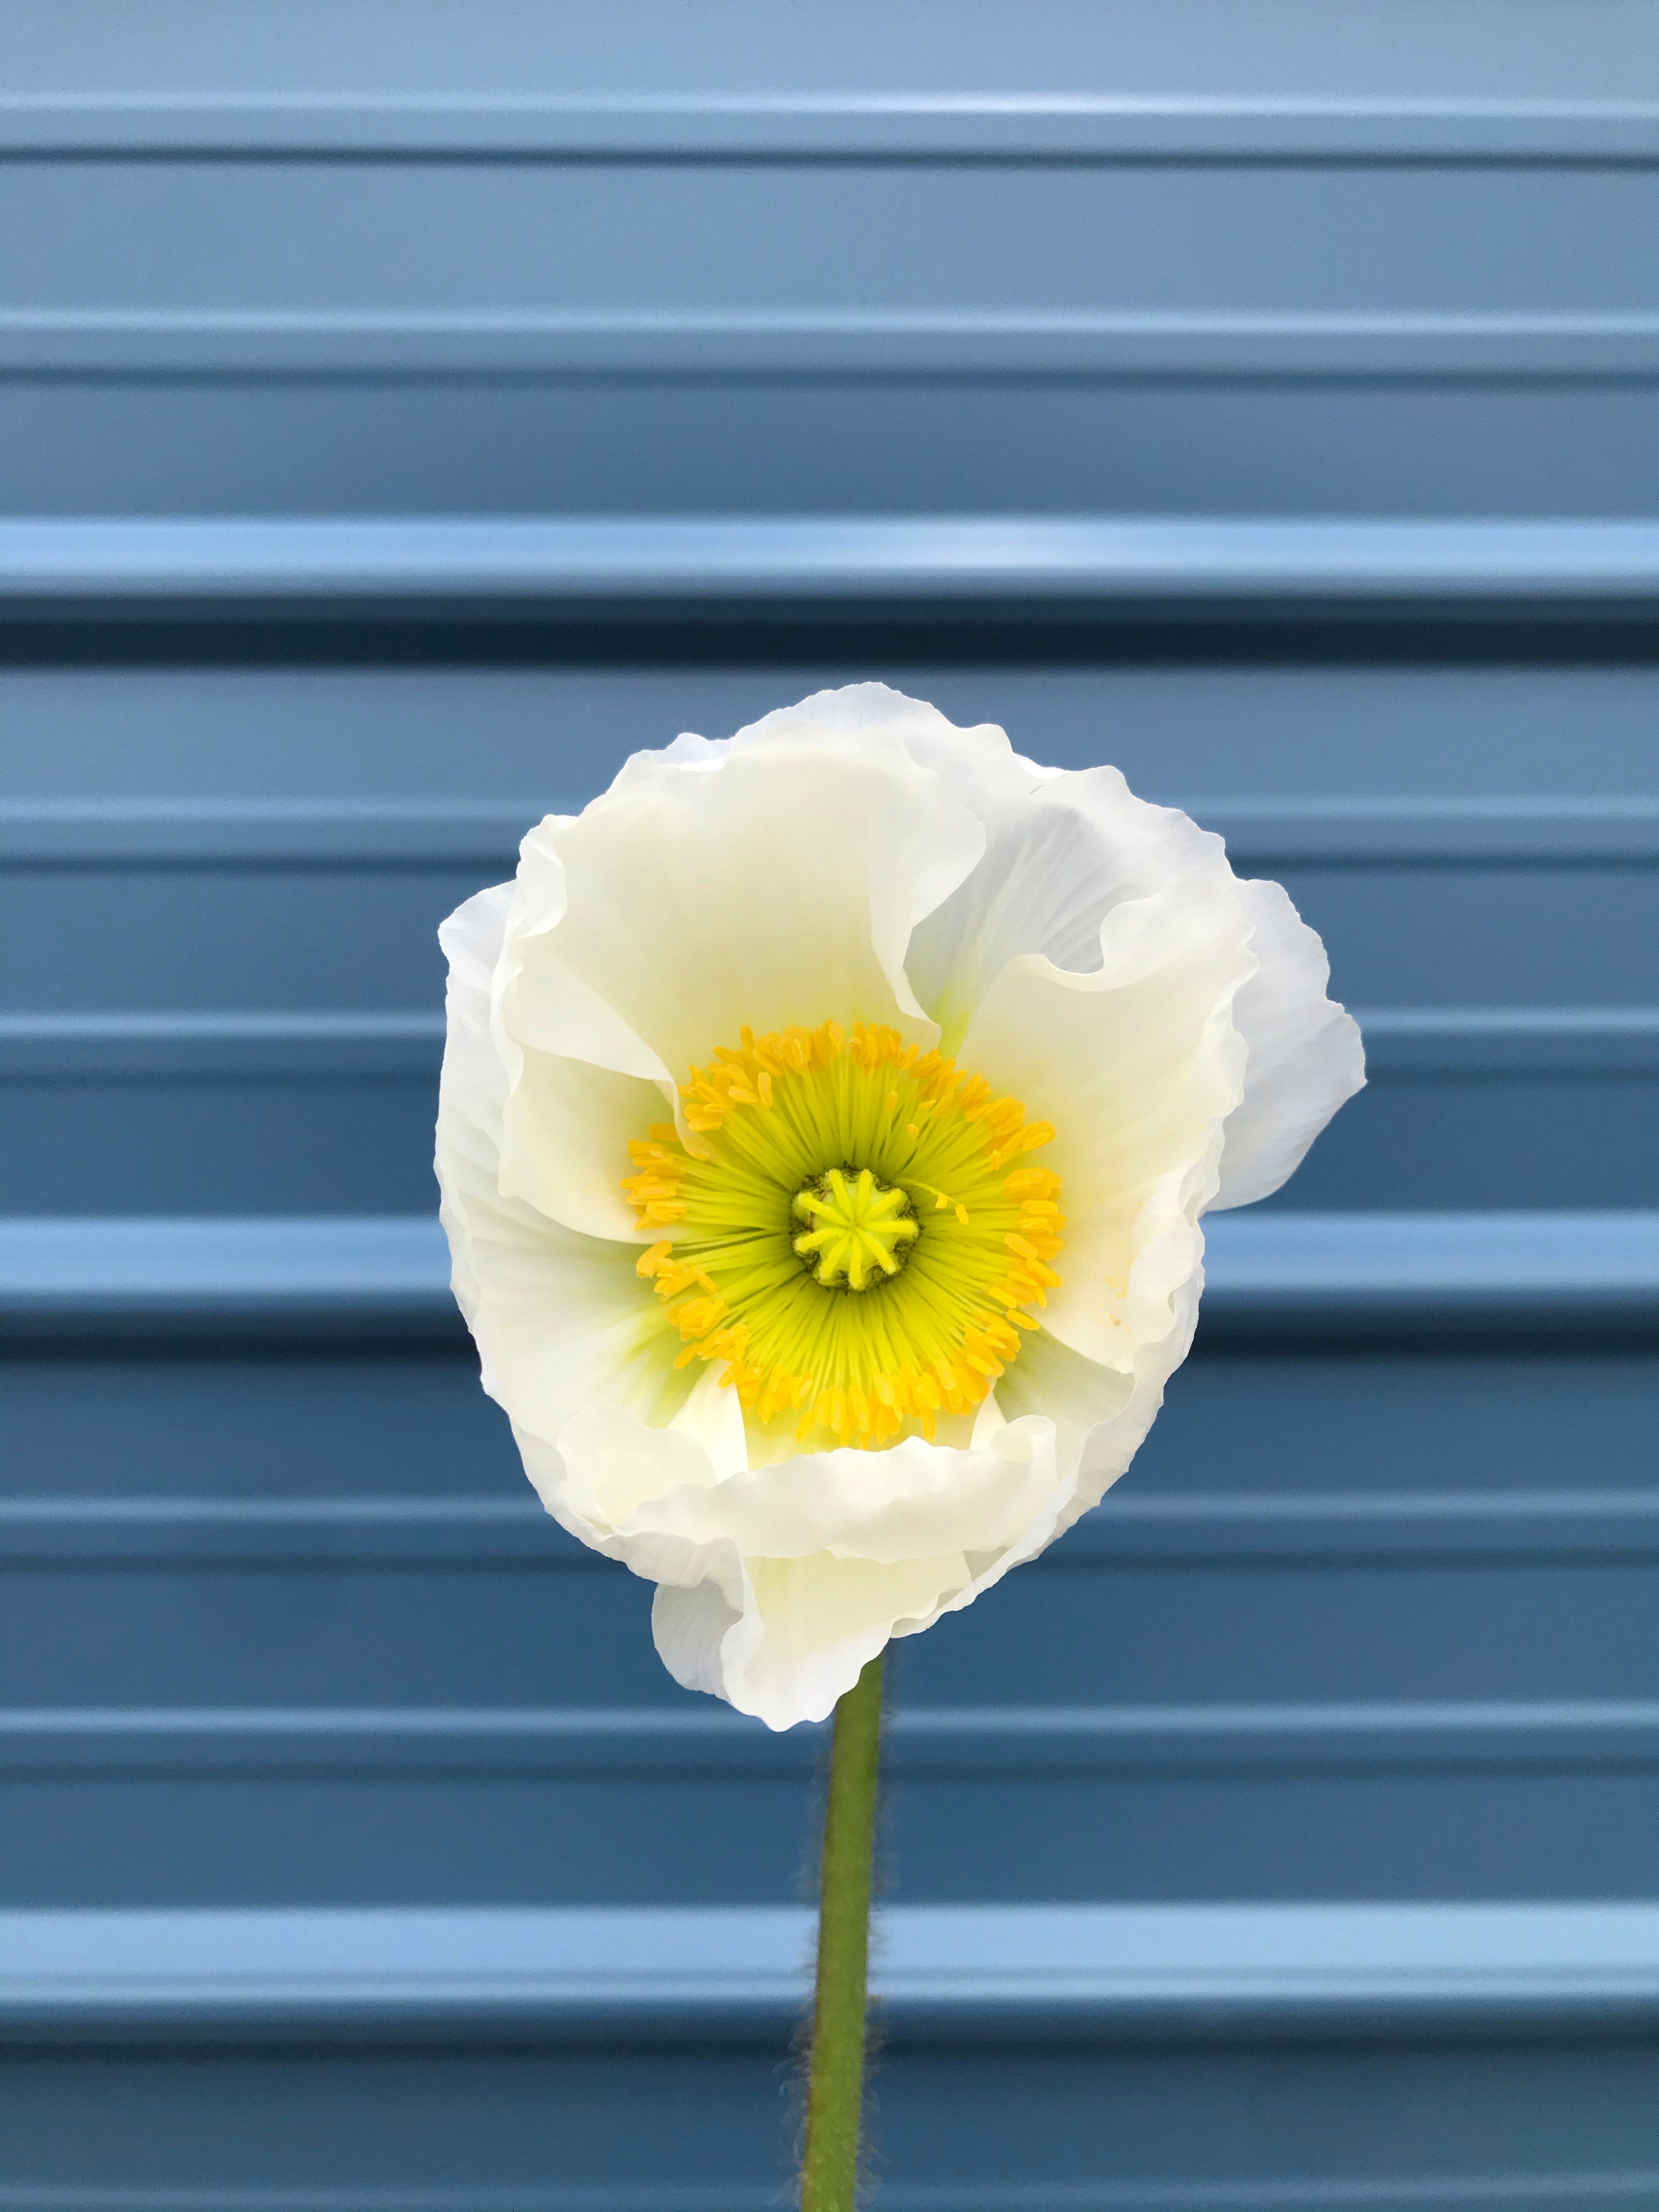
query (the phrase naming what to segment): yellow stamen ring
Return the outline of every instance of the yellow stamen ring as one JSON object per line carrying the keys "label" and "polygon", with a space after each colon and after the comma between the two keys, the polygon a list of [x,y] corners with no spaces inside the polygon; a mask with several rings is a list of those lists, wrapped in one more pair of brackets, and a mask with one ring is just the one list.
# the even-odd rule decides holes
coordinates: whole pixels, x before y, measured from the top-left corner
{"label": "yellow stamen ring", "polygon": [[911,1431],[933,1437],[939,1413],[971,1413],[1012,1360],[1058,1276],[1048,1264],[1062,1248],[1059,1179],[1048,1170],[1016,1164],[1054,1137],[1048,1123],[1027,1123],[1024,1106],[887,1028],[827,1024],[759,1036],[744,1029],[740,1048],[721,1047],[682,1089],[683,1116],[707,1158],[689,1152],[670,1123],[629,1146],[635,1171],[623,1185],[655,1240],[637,1261],[684,1341],[677,1363],[719,1362],[751,1419],[763,1425],[792,1413],[801,1443],[820,1429],[836,1443],[879,1448]]}

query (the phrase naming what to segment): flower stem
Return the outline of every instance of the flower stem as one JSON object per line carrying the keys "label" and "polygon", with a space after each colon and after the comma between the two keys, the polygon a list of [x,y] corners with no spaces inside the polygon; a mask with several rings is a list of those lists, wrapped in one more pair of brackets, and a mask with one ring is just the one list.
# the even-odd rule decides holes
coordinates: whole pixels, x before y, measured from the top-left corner
{"label": "flower stem", "polygon": [[883,1655],[866,1664],[855,1685],[842,1696],[836,1709],[823,1859],[817,1973],[800,2200],[801,2212],[854,2212],[865,2060],[870,1906],[882,1711]]}

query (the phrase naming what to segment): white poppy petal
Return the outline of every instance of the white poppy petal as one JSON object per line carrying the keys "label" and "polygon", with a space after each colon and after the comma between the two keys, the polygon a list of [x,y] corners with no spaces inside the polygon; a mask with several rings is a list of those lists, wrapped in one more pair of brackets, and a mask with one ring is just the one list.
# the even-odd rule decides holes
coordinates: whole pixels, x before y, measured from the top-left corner
{"label": "white poppy petal", "polygon": [[[686,1422],[681,1419],[696,1392],[695,1385],[670,1417],[653,1420],[615,1401],[596,1401],[581,1408],[556,1434],[556,1452],[550,1459],[560,1495],[596,1532],[611,1554],[653,1576],[660,1571],[653,1563],[664,1552],[684,1559],[698,1540],[648,1512],[663,1498],[717,1488],[722,1476],[713,1453],[720,1448],[719,1434],[705,1434],[701,1405]],[[715,1530],[708,1540],[721,1543],[724,1533]]]}
{"label": "white poppy petal", "polygon": [[983,995],[1013,958],[1040,954],[1060,969],[1088,973],[1098,965],[1101,927],[1112,911],[1184,880],[1232,881],[1221,840],[1200,830],[1180,811],[1136,799],[1115,769],[1042,775],[1012,752],[1003,737],[1000,749],[981,743],[987,732],[957,733],[973,741],[969,788],[988,833],[985,857],[969,877],[914,933],[908,965],[918,996],[939,1023],[949,1049],[956,1051]]}
{"label": "white poppy petal", "polygon": [[1326,995],[1330,970],[1322,943],[1301,919],[1281,885],[1248,878],[1237,886],[1253,920],[1252,947],[1259,965],[1234,1002],[1232,1017],[1248,1047],[1244,1097],[1227,1123],[1215,1209],[1237,1206],[1268,1196],[1289,1178],[1330,1117],[1365,1084],[1364,1053],[1359,1030],[1351,1016]]}
{"label": "white poppy petal", "polygon": [[527,1049],[511,1054],[518,1078],[503,1105],[500,1184],[502,1194],[521,1198],[550,1219],[589,1236],[624,1241],[632,1245],[650,1242],[622,1187],[628,1168],[627,1134],[641,1134],[665,1113],[660,1086],[586,1061]]}
{"label": "white poppy petal", "polygon": [[1101,965],[1083,975],[1029,955],[1009,964],[977,1006],[963,1057],[1054,1127],[1040,1158],[1059,1178],[1066,1225],[1060,1284],[1048,1293],[1044,1324],[1073,1349],[1109,1367],[1131,1364],[1138,1344],[1175,1326],[1170,1255],[1177,1253],[1176,1280],[1196,1269],[1202,1247],[1195,1223],[1213,1191],[1222,1123],[1241,1097],[1246,1054],[1229,1016],[1230,1000],[1253,968],[1245,924],[1219,885],[1178,885],[1116,908],[1101,929]]}
{"label": "white poppy petal", "polygon": [[503,1405],[519,1429],[550,1443],[580,1409],[598,1399],[613,1400],[653,1421],[672,1419],[689,1394],[693,1379],[672,1367],[679,1340],[639,1281],[635,1248],[572,1232],[501,1188],[500,1176],[507,1076],[494,1049],[489,1026],[489,984],[505,926],[507,899],[496,889],[470,900],[446,925],[441,939],[450,962],[447,1041],[441,1088],[434,1162],[442,1194],[441,1215],[452,1247],[453,1290],[479,1348],[485,1389]]}
{"label": "white poppy petal", "polygon": [[702,1364],[700,1376],[671,1426],[682,1434],[693,1437],[703,1447],[716,1478],[721,1480],[748,1473],[748,1451],[741,1401],[714,1363]]}
{"label": "white poppy petal", "polygon": [[[919,1017],[902,968],[911,928],[972,868],[983,841],[977,822],[895,741],[817,736],[788,744],[775,737],[738,744],[709,771],[678,764],[634,776],[574,822],[556,821],[539,852],[562,865],[568,904],[558,926],[525,947],[526,976],[542,958],[590,989],[676,1078],[743,1029]],[[541,1024],[544,1048],[572,1050],[559,1036],[563,1015]],[[579,1039],[581,1057],[606,1048]]]}
{"label": "white poppy petal", "polygon": [[[573,1492],[606,1552],[665,1583],[653,1610],[659,1649],[678,1680],[718,1692],[777,1728],[822,1717],[890,1637],[915,1632],[1049,1538],[1073,1495],[1055,1457],[1054,1422],[1030,1416],[995,1425],[981,1449],[954,1451],[913,1439],[884,1454],[832,1451],[717,1481],[712,1462],[679,1430],[655,1430],[605,1409],[585,1413],[562,1441]],[[741,1592],[732,1589],[732,1555],[742,1560]]]}
{"label": "white poppy petal", "polygon": [[443,1192],[442,1218],[452,1250],[452,1287],[470,1327],[481,1298],[465,1207],[452,1206],[447,1180],[447,1152],[455,1154],[458,1164],[469,1162],[492,1194],[500,1157],[501,1115],[508,1082],[491,1037],[489,1019],[490,984],[503,939],[512,886],[502,884],[481,891],[453,912],[440,927],[440,943],[448,964],[446,1048],[435,1145],[435,1168]]}
{"label": "white poppy petal", "polygon": [[684,1586],[666,1583],[658,1583],[652,1606],[652,1625],[654,1644],[670,1675],[684,1687],[722,1698],[726,1694],[722,1655],[729,1638],[743,1621],[742,1606],[731,1604],[719,1582],[712,1577]]}
{"label": "white poppy petal", "polygon": [[971,1577],[968,1564],[960,1553],[887,1564],[823,1554],[801,1558],[747,1560],[753,1617],[727,1630],[720,1662],[721,1695],[775,1729],[827,1718],[839,1698],[855,1683],[862,1668],[895,1636],[931,1623]]}
{"label": "white poppy petal", "polygon": [[1042,1416],[1055,1425],[1057,1461],[1076,1473],[1063,1517],[1066,1525],[1098,1502],[1107,1489],[1126,1471],[1161,1406],[1164,1387],[1188,1347],[1198,1305],[1198,1282],[1194,1278],[1181,1292],[1182,1309],[1174,1329],[1143,1345],[1131,1370],[1103,1366],[1073,1349],[1046,1329],[1035,1333],[998,1387],[998,1401],[1010,1419]]}
{"label": "white poppy petal", "polygon": [[[495,994],[497,1046],[514,1074],[507,1123],[508,1187],[568,1225],[645,1242],[616,1188],[628,1166],[620,1144],[675,1107],[675,1086],[742,1032],[823,1022],[902,1021],[930,1042],[933,1030],[912,995],[902,962],[913,927],[972,869],[984,842],[978,820],[890,733],[758,726],[720,748],[683,738],[662,756],[635,756],[609,793],[580,817],[550,817],[526,839]],[[615,1085],[594,1081],[586,1066],[655,1085],[620,1120]]]}
{"label": "white poppy petal", "polygon": [[911,1437],[881,1453],[844,1449],[804,1455],[755,1471],[744,1470],[716,1484],[680,1483],[638,1504],[620,1532],[671,1535],[698,1547],[731,1539],[746,1556],[802,1557],[822,1552],[890,1564],[955,1549],[995,1550],[1016,1539],[1041,1510],[1054,1485],[1052,1457],[1032,1431],[1016,1422],[1006,1424],[981,1449],[953,1449]]}
{"label": "white poppy petal", "polygon": [[991,726],[960,732],[916,702],[908,720],[893,715],[915,756],[931,767],[953,762],[955,784],[987,826],[987,851],[978,868],[914,933],[908,965],[918,997],[939,1022],[947,1048],[957,1049],[977,1003],[1011,959],[1034,953],[1080,973],[1094,969],[1102,922],[1115,908],[1182,878],[1226,883],[1249,919],[1258,969],[1234,1001],[1234,1019],[1249,1049],[1244,1096],[1230,1120],[1216,1207],[1239,1206],[1268,1195],[1289,1178],[1329,1117],[1364,1085],[1364,1048],[1352,1018],[1326,997],[1329,966],[1322,945],[1277,884],[1233,878],[1222,842],[1178,811],[1135,799],[1115,769],[1043,772],[1012,752],[1003,732]]}

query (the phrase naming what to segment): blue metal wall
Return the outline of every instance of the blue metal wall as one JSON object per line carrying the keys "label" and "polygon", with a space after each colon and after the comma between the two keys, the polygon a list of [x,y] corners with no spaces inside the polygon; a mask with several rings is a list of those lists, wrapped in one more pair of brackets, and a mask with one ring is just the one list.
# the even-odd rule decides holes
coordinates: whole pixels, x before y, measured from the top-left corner
{"label": "blue metal wall", "polygon": [[1367,1030],[1374,1079],[1272,1206],[1218,1222],[1200,1346],[1128,1480],[1045,1560],[897,1654],[877,2201],[898,2212],[1568,2212],[1659,2203],[1659,38],[1650,7],[1607,0],[1116,5],[556,6],[3,0],[0,40],[0,1331],[4,1333],[0,1872],[1,2212],[759,2212],[783,2187],[787,2038],[803,1985],[815,1751],[678,1692],[650,1650],[647,1587],[576,1549],[533,1506],[447,1301],[430,1171],[443,913],[507,869],[526,822],[590,795],[628,750],[876,675],[1068,765],[1109,758],[1291,886]]}

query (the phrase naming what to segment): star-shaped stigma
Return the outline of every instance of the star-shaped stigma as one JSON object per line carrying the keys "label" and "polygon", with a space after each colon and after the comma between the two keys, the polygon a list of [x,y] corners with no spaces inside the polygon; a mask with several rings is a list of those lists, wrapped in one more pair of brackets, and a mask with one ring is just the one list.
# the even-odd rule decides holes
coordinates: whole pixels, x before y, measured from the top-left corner
{"label": "star-shaped stigma", "polygon": [[807,1262],[815,1279],[823,1285],[862,1291],[874,1281],[896,1275],[920,1231],[911,1203],[904,1190],[879,1183],[867,1167],[853,1174],[835,1167],[794,1197],[793,1212],[809,1227],[793,1239],[793,1251]]}

